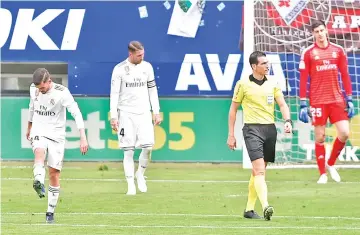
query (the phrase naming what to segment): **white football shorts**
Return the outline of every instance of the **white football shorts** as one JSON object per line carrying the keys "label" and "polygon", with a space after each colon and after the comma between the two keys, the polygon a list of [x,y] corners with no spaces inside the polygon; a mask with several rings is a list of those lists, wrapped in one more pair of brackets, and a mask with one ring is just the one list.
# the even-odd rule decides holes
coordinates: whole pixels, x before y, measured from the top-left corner
{"label": "white football shorts", "polygon": [[154,126],[152,120],[152,114],[150,111],[146,113],[142,114],[135,114],[120,110],[119,111],[119,122],[118,137],[119,145],[120,149],[124,149],[143,148],[153,147],[154,143]]}
{"label": "white football shorts", "polygon": [[55,141],[42,136],[35,136],[31,138],[31,142],[33,151],[34,153],[36,149],[40,148],[45,150],[45,156],[47,153],[47,165],[52,168],[54,168],[61,171],[63,164],[65,145],[65,141],[57,142]]}

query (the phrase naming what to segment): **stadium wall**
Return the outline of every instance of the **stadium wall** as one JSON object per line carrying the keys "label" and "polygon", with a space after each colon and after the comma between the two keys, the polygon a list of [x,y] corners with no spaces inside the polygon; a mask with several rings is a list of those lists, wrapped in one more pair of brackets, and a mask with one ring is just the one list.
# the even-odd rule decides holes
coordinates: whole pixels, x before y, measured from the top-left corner
{"label": "stadium wall", "polygon": [[[111,131],[108,120],[108,99],[110,88],[110,79],[113,67],[127,57],[127,43],[132,40],[142,41],[146,49],[145,59],[153,64],[165,122],[156,129],[156,144],[152,160],[165,161],[242,162],[242,147],[240,142],[236,151],[229,151],[226,146],[227,132],[227,114],[235,82],[240,78],[244,62],[242,50],[243,1],[207,1],[203,13],[196,4],[192,9],[202,14],[200,23],[195,18],[188,21],[189,25],[194,23],[199,25],[195,35],[183,36],[187,26],[167,33],[171,26],[175,1],[169,1],[170,8],[162,1],[112,1],[108,2],[94,1],[43,1],[39,2],[21,1],[2,1],[0,12],[3,17],[0,42],[2,62],[64,62],[68,64],[68,85],[71,92],[76,95],[88,129],[90,149],[89,154],[84,157],[78,153],[77,132],[70,116],[67,126],[66,160],[122,160],[122,153],[116,149],[116,136]],[[28,141],[24,138],[26,125],[28,97],[1,97],[1,158],[9,160],[29,160],[33,158]],[[293,120],[297,120],[297,107],[298,75],[297,71],[299,55],[279,53],[268,55],[272,63],[270,75],[279,79],[291,105]],[[293,156],[284,156],[282,160],[311,158],[312,138],[313,134],[309,127],[295,121],[295,132],[292,138],[282,134],[282,128],[278,128],[281,144],[277,145],[279,152],[290,149]],[[360,138],[357,133],[360,125],[359,115],[352,122],[354,132],[343,160],[358,161],[356,155]],[[354,91],[357,95],[360,76],[360,66],[350,66]],[[29,17],[34,19],[42,14],[43,26],[24,27],[31,25],[31,21],[18,20]],[[241,138],[241,110],[238,114],[237,137]],[[351,54],[355,59],[356,63],[360,64],[360,54]],[[27,34],[19,34],[18,29],[29,28]],[[286,91],[286,79],[291,87]]]}

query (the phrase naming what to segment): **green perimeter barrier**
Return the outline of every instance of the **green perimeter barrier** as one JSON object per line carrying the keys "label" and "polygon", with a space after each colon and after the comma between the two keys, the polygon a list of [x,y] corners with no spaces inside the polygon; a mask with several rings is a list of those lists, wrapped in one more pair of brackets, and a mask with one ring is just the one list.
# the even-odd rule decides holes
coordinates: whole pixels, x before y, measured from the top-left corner
{"label": "green perimeter barrier", "polygon": [[[227,115],[231,99],[161,99],[160,103],[162,114],[164,119],[163,123],[155,128],[156,145],[152,155],[152,161],[221,162],[242,162],[242,151],[230,151],[227,147]],[[85,156],[81,155],[79,149],[79,134],[75,122],[68,112],[65,161],[113,161],[122,160],[123,152],[118,149],[117,135],[111,129],[109,121],[109,98],[80,98],[76,98],[84,119],[90,150]],[[2,97],[1,102],[1,110],[2,114],[1,123],[1,157],[5,160],[32,160],[33,156],[30,143],[25,137],[27,127],[29,98],[21,97]]]}
{"label": "green perimeter barrier", "polygon": [[[228,111],[232,99],[196,98],[177,98],[165,99],[160,100],[162,114],[164,119],[163,123],[155,128],[155,136],[156,140],[155,149],[152,155],[152,161],[203,162],[242,162],[242,156],[241,125],[237,124],[235,134],[238,141],[236,151],[230,151],[226,144],[228,132]],[[75,122],[68,112],[65,161],[115,161],[122,160],[124,154],[118,148],[117,136],[111,129],[109,122],[109,98],[76,97],[77,101],[84,117],[90,150],[85,156],[81,155],[79,149],[79,134]],[[28,117],[28,106],[29,98],[23,97],[2,97],[1,102],[1,158],[5,160],[32,160],[33,156],[30,143],[25,137]],[[288,98],[287,101],[290,106],[295,129],[294,134],[290,135],[283,133],[283,121],[276,123],[278,131],[277,156],[277,162],[303,162],[307,160],[314,160],[313,128],[309,125],[297,121],[298,105],[297,98]],[[360,115],[357,114],[351,121],[351,135],[346,148],[340,157],[340,161],[359,162],[360,130]],[[330,146],[336,135],[335,127],[327,126],[327,142]],[[242,114],[240,109],[237,116],[237,122],[242,123]],[[276,116],[281,117],[278,110]],[[357,101],[354,107],[358,107]]]}

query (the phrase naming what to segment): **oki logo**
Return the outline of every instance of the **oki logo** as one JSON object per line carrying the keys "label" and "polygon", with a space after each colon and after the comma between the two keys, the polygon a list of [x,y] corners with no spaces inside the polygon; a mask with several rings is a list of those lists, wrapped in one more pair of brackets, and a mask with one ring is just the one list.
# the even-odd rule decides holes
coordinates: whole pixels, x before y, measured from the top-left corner
{"label": "oki logo", "polygon": [[11,50],[25,50],[29,36],[34,41],[41,50],[76,50],[78,43],[85,13],[85,9],[69,9],[65,30],[63,28],[55,29],[63,32],[62,42],[60,48],[59,48],[44,30],[43,28],[52,22],[56,18],[66,10],[64,9],[47,9],[35,18],[33,18],[35,9],[19,9],[16,20],[14,18],[14,28],[12,38],[10,34],[13,21],[12,13],[8,10],[0,7],[0,20],[1,24],[0,31],[0,48],[2,48],[8,40],[11,40],[9,48]]}

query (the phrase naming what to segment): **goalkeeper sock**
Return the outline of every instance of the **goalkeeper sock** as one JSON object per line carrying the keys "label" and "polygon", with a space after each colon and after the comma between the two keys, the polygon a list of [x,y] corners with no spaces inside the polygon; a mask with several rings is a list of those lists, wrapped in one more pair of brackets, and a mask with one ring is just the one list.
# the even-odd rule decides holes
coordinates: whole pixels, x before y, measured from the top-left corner
{"label": "goalkeeper sock", "polygon": [[344,147],[345,146],[345,142],[341,142],[338,137],[337,139],[336,137],[336,139],[333,145],[332,151],[330,157],[328,161],[328,165],[331,166],[333,166],[335,163],[340,153]]}
{"label": "goalkeeper sock", "polygon": [[248,199],[246,209],[246,211],[249,211],[254,210],[257,198],[257,194],[254,183],[254,177],[251,173],[251,176],[249,182],[248,188],[249,190],[248,195]]}
{"label": "goalkeeper sock", "polygon": [[151,151],[151,149],[143,148],[139,157],[139,161],[138,170],[143,176],[148,165],[152,149]]}
{"label": "goalkeeper sock", "polygon": [[315,153],[318,167],[320,175],[325,174],[326,174],[325,161],[325,148],[323,143],[315,143]]}
{"label": "goalkeeper sock", "polygon": [[128,183],[134,183],[134,159],[133,161],[134,150],[125,150],[124,153],[124,157],[123,162],[124,172],[126,179]]}
{"label": "goalkeeper sock", "polygon": [[58,199],[59,198],[60,186],[56,187],[49,185],[48,192],[48,207],[47,212],[55,213],[54,212],[57,205]]}
{"label": "goalkeeper sock", "polygon": [[262,205],[263,210],[268,206],[269,206],[268,202],[267,193],[267,185],[265,180],[265,176],[263,175],[256,175],[254,178],[254,184],[257,194],[258,197]]}
{"label": "goalkeeper sock", "polygon": [[39,181],[40,183],[44,184],[45,178],[45,168],[43,163],[35,163],[33,167],[33,169],[34,179]]}

